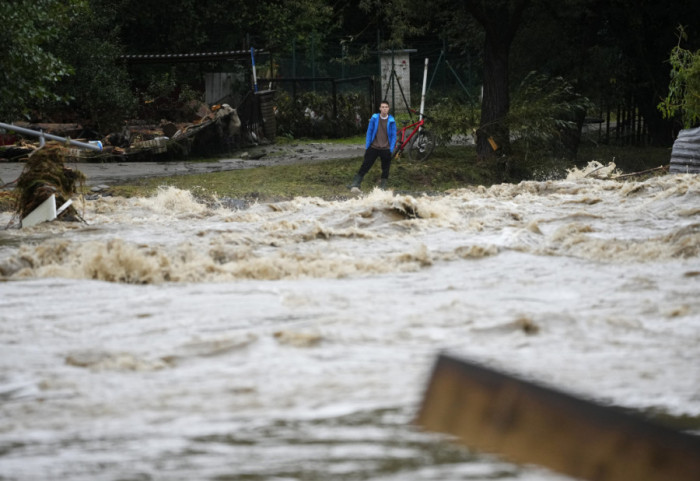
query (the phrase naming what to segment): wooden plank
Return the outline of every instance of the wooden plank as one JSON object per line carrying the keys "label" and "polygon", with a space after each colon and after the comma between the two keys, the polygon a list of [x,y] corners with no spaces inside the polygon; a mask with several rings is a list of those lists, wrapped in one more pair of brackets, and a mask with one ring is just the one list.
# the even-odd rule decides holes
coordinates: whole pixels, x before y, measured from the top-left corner
{"label": "wooden plank", "polygon": [[428,430],[456,435],[464,445],[476,450],[498,454],[515,463],[538,464],[574,477],[594,481],[700,481],[700,437],[668,428],[622,410],[579,398],[558,390],[522,380],[468,361],[440,355],[436,363],[415,423]]}

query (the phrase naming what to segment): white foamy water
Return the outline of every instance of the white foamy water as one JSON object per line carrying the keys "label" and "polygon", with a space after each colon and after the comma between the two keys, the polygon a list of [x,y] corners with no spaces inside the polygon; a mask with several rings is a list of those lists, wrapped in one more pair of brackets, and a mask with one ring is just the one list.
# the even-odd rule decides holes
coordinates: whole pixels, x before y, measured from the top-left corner
{"label": "white foamy water", "polygon": [[678,415],[700,416],[700,177],[687,175],[662,176],[643,182],[602,180],[573,175],[567,180],[463,189],[439,197],[394,195],[380,191],[337,203],[308,197],[234,211],[198,204],[188,192],[168,189],[149,199],[106,198],[83,203],[85,224],[56,222],[0,232],[0,410],[0,480],[126,480],[560,480],[566,478],[532,467],[519,467],[451,445],[411,426],[436,355],[443,350],[605,403]]}

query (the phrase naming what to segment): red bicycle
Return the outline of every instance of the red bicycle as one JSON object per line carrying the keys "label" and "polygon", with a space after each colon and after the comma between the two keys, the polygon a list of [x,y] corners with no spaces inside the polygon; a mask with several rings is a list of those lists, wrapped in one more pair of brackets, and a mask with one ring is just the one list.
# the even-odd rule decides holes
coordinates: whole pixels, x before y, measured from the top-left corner
{"label": "red bicycle", "polygon": [[426,116],[412,109],[411,112],[419,113],[419,119],[418,121],[405,126],[398,130],[394,157],[399,158],[408,145],[408,155],[411,160],[424,161],[430,156],[435,147],[435,139],[433,134],[424,127]]}

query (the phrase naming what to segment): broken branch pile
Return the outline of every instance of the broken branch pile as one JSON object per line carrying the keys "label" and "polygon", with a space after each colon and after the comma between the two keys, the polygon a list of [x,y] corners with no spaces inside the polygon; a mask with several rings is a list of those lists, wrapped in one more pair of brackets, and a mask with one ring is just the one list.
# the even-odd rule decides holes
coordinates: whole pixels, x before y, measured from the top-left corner
{"label": "broken branch pile", "polygon": [[[203,104],[196,111],[194,121],[178,123],[162,120],[158,126],[139,123],[125,126],[120,132],[114,132],[102,137],[97,133],[87,131],[77,124],[33,124],[17,122],[17,126],[58,134],[84,141],[102,141],[103,147],[101,152],[60,146],[65,152],[66,160],[81,161],[128,161],[150,160],[154,158],[181,157],[193,154],[200,155],[209,155],[222,152],[228,152],[241,145],[241,122],[235,109],[226,104],[209,107]],[[22,161],[39,148],[39,141],[17,138],[14,144],[0,148],[0,160]]]}
{"label": "broken branch pile", "polygon": [[[17,193],[15,211],[23,219],[53,194],[59,206],[65,203],[81,189],[86,179],[84,174],[80,171],[71,169],[64,164],[64,157],[65,149],[60,144],[50,143],[35,151],[27,160],[21,175],[17,180],[16,187]],[[76,210],[70,205],[60,216],[65,220],[74,220],[79,217]]]}

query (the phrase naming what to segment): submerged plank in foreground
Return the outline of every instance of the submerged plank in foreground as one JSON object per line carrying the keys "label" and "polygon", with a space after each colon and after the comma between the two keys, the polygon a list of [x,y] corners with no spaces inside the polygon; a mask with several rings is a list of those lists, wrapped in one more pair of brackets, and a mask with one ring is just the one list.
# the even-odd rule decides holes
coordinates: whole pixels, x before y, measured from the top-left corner
{"label": "submerged plank in foreground", "polygon": [[499,454],[514,462],[538,464],[571,476],[592,481],[700,481],[700,437],[673,430],[613,407],[609,407],[575,397],[566,393],[524,381],[512,376],[497,372],[471,362],[441,355],[436,362],[416,423],[429,430],[455,435],[467,446],[479,451]]}

